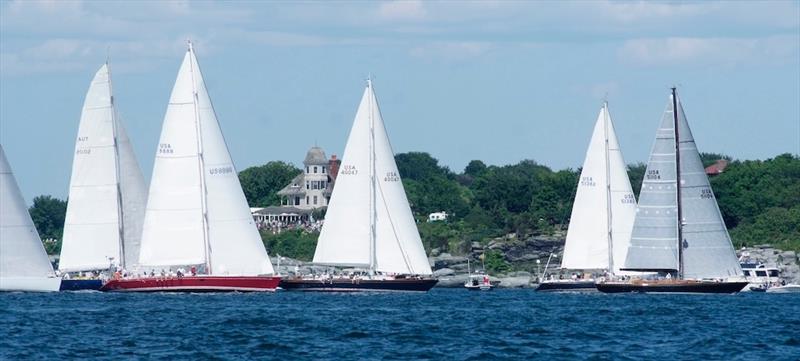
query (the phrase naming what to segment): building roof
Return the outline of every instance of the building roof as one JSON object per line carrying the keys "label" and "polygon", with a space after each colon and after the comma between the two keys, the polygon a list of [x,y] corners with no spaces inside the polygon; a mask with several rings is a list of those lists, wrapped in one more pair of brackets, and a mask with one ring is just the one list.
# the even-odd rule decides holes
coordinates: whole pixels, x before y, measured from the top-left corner
{"label": "building roof", "polygon": [[314,146],[308,151],[304,161],[304,165],[326,165],[329,163],[324,151],[320,147]]}
{"label": "building roof", "polygon": [[276,193],[279,195],[288,195],[305,194],[305,183],[304,179],[305,174],[301,172],[294,178],[292,180],[289,184]]}
{"label": "building roof", "polygon": [[280,206],[270,206],[251,213],[256,215],[300,215],[313,213],[314,209],[302,209],[294,207]]}
{"label": "building roof", "polygon": [[709,166],[705,168],[705,171],[707,175],[717,175],[723,173],[726,168],[728,164],[728,161],[724,159],[721,159],[716,161],[716,163]]}

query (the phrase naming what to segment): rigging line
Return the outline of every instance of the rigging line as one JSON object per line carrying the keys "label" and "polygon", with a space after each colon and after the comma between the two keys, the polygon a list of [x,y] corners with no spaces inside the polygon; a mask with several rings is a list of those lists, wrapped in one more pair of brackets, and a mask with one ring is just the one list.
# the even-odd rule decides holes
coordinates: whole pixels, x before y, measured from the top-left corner
{"label": "rigging line", "polygon": [[[392,229],[397,244],[401,252],[404,262],[411,273],[411,274],[415,274],[414,270],[411,266],[401,242],[396,230],[394,223],[391,216],[387,216],[390,225]],[[378,188],[382,197],[383,202],[382,202],[386,210],[388,215],[390,214],[384,193],[380,183],[377,183]]]}

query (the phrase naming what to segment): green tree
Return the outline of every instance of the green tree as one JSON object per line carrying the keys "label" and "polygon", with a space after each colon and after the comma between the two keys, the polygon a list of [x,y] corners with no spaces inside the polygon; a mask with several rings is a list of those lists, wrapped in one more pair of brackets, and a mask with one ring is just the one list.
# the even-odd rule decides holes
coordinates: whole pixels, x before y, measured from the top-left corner
{"label": "green tree", "polygon": [[426,153],[413,152],[397,154],[395,158],[409,202],[418,219],[425,219],[429,213],[443,211],[451,215],[451,219],[463,217],[469,211],[470,191],[455,181],[455,175],[446,167],[440,166],[437,160]]}
{"label": "green tree", "polygon": [[281,202],[277,192],[287,185],[292,179],[301,173],[301,170],[290,164],[280,161],[271,161],[264,165],[247,168],[239,173],[239,179],[250,207],[264,207],[272,205],[277,205]]}
{"label": "green tree", "polygon": [[48,195],[41,195],[34,198],[33,205],[29,208],[29,212],[36,228],[40,236],[43,240],[50,239],[56,239],[55,243],[45,243],[45,248],[48,254],[56,254],[60,253],[62,235],[66,212],[67,202]]}
{"label": "green tree", "polygon": [[628,174],[632,189],[637,199],[639,198],[640,191],[647,165],[641,162],[636,163],[628,165]]}
{"label": "green tree", "polygon": [[47,195],[41,195],[34,198],[33,205],[29,208],[29,212],[41,238],[45,239],[49,238],[58,239],[62,237],[67,205],[66,201]]}
{"label": "green tree", "polygon": [[313,258],[319,233],[313,232],[307,232],[303,230],[286,230],[280,233],[274,234],[268,230],[262,230],[261,233],[262,240],[268,252],[272,256],[282,256],[300,260],[306,262],[310,262]]}

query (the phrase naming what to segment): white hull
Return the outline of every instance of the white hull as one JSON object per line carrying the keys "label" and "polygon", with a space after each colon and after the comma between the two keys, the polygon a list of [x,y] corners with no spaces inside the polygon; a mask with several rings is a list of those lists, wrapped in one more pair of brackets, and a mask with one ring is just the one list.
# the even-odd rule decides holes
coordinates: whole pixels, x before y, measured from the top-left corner
{"label": "white hull", "polygon": [[32,292],[54,292],[59,291],[62,279],[53,277],[0,277],[0,291],[11,292],[11,291]]}
{"label": "white hull", "polygon": [[794,284],[790,284],[788,285],[768,288],[766,292],[769,293],[800,293],[800,285]]}

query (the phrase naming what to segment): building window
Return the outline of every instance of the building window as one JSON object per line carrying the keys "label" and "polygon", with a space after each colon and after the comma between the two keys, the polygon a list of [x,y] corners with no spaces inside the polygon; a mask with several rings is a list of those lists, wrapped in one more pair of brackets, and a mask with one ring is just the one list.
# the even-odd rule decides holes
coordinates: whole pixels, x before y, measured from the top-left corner
{"label": "building window", "polygon": [[325,174],[326,172],[326,167],[322,166],[324,167],[320,167],[322,168],[322,173]]}
{"label": "building window", "polygon": [[317,205],[318,203],[318,196],[314,196],[313,199],[314,205]]}
{"label": "building window", "polygon": [[306,196],[306,204],[309,204],[309,196]]}
{"label": "building window", "polygon": [[306,169],[306,173],[309,173],[310,171],[310,169],[307,165]]}
{"label": "building window", "polygon": [[308,181],[306,181],[306,188],[307,190],[310,189],[310,182]]}
{"label": "building window", "polygon": [[314,168],[314,172],[312,172],[316,174],[317,172],[317,166],[314,166],[313,170]]}
{"label": "building window", "polygon": [[300,198],[301,197],[297,196],[295,198],[295,205],[300,205]]}

